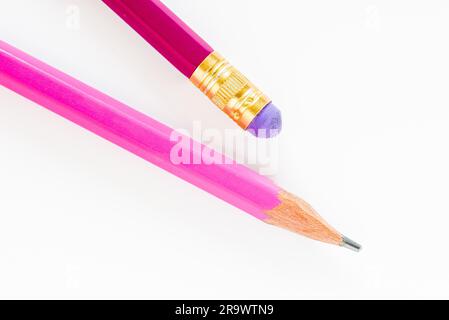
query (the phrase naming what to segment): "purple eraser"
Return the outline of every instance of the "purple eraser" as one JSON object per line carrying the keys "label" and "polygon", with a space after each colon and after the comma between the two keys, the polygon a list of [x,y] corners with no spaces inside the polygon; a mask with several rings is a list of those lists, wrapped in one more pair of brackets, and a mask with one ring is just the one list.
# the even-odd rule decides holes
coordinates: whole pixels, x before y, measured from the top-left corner
{"label": "purple eraser", "polygon": [[280,110],[271,102],[261,110],[261,111],[254,119],[248,127],[247,130],[257,137],[271,138],[277,135],[281,131],[282,127],[282,119]]}

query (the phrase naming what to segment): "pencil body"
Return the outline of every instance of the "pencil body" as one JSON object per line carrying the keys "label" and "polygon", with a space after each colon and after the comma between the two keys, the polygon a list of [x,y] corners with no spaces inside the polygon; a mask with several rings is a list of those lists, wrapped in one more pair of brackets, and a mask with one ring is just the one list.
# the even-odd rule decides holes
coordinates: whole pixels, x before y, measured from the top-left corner
{"label": "pencil body", "polygon": [[120,16],[124,20],[174,66],[189,79],[196,69],[214,50],[189,27],[163,4],[159,1],[137,0],[126,1],[120,0],[103,0],[106,4]]}
{"label": "pencil body", "polygon": [[[359,249],[358,245],[345,238],[328,224],[304,201],[284,191],[267,178],[260,175],[246,167],[236,163],[215,151],[177,132],[163,124],[141,113],[5,43],[0,40],[0,84],[129,151],[192,184],[208,192],[263,221],[309,237],[313,239],[333,244],[346,246],[352,249]],[[187,162],[178,161],[177,155],[179,150],[187,152]]]}
{"label": "pencil body", "polygon": [[[280,203],[278,197],[279,189],[268,179],[241,165],[237,164],[217,153],[214,157],[223,157],[223,162],[232,164],[214,164],[172,163],[171,152],[177,146],[184,145],[190,159],[203,159],[205,154],[210,154],[215,152],[185,136],[174,134],[172,129],[63,73],[5,43],[0,41],[0,84],[62,116],[181,178],[243,210],[262,220],[267,218],[265,211],[273,208]],[[174,141],[173,136],[179,137]]]}
{"label": "pencil body", "polygon": [[149,43],[174,66],[189,79],[197,87],[220,109],[242,128],[257,136],[268,137],[277,135],[282,128],[281,114],[268,97],[200,37],[167,7],[160,0],[101,0]]}

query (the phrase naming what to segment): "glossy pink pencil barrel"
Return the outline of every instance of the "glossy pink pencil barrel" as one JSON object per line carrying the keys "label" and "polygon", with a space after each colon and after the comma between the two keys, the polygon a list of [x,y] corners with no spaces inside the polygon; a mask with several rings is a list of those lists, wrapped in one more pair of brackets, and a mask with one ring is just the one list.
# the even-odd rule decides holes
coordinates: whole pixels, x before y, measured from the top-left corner
{"label": "glossy pink pencil barrel", "polygon": [[[0,84],[37,103],[171,173],[249,213],[262,221],[302,234],[316,240],[347,247],[354,250],[360,250],[359,245],[344,237],[323,220],[306,202],[282,190],[268,179],[241,165],[235,163],[227,164],[224,156],[217,153],[210,158],[204,155],[212,155],[214,151],[178,133],[166,126],[63,73],[5,43],[0,40]],[[201,162],[179,163],[176,156],[180,150],[187,151],[191,162],[195,159],[206,160],[221,158],[224,164],[208,164]],[[175,199],[175,194],[168,197]]]}
{"label": "glossy pink pencil barrel", "polygon": [[195,153],[213,152],[184,136],[177,141],[170,140],[173,130],[151,118],[96,90],[5,43],[0,41],[0,84],[62,116],[179,177],[245,211],[262,220],[266,219],[265,211],[270,210],[280,204],[278,197],[279,189],[268,179],[257,174],[244,166],[236,164],[174,164],[171,160],[172,149],[181,142],[190,146],[190,160],[202,156]]}

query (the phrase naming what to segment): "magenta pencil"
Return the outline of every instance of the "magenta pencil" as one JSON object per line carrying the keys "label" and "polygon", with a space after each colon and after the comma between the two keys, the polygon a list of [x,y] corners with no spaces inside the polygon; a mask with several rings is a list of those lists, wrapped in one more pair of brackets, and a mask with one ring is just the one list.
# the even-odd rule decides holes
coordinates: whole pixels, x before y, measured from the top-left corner
{"label": "magenta pencil", "polygon": [[189,146],[191,159],[215,152],[185,136],[177,134],[167,126],[139,112],[5,43],[0,40],[0,84],[129,151],[163,169],[233,205],[261,220],[324,242],[359,249],[358,245],[344,237],[323,220],[312,208],[303,201],[280,188],[267,178],[260,175],[244,166],[231,161],[217,152],[213,158],[222,157],[225,164],[204,164],[179,163],[172,161],[172,156],[179,146]]}
{"label": "magenta pencil", "polygon": [[226,114],[242,128],[260,137],[271,137],[280,132],[282,125],[281,114],[268,97],[254,85],[190,28],[166,6],[160,0],[102,0],[174,66],[189,79],[202,91]]}

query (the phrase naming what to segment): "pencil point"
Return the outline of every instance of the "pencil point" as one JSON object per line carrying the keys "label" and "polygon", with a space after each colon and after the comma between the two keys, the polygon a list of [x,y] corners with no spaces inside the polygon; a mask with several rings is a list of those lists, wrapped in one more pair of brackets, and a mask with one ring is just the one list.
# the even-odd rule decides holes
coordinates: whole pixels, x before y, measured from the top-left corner
{"label": "pencil point", "polygon": [[359,244],[348,238],[344,236],[342,238],[341,246],[353,251],[358,252],[362,249],[362,246]]}

